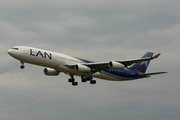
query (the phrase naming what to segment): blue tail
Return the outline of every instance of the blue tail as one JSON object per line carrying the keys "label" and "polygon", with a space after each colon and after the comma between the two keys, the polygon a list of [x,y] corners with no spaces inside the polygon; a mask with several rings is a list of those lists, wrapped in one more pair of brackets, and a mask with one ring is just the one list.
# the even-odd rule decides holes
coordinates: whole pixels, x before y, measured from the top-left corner
{"label": "blue tail", "polygon": [[[131,70],[138,70],[143,73],[145,73],[150,62],[150,60],[146,61],[140,62],[134,64],[134,65],[128,68]],[[141,58],[152,57],[154,53],[152,52],[148,52]]]}

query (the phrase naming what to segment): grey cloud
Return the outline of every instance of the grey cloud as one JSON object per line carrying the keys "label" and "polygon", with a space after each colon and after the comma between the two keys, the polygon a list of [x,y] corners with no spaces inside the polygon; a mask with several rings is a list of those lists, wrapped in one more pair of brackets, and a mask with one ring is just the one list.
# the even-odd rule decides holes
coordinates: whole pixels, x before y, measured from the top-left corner
{"label": "grey cloud", "polygon": [[[107,1],[109,0],[84,1],[80,0],[76,1],[60,1],[56,0],[50,1],[34,1],[36,0],[29,1],[15,0],[10,2],[6,0],[2,0],[0,6],[0,42],[0,53],[1,57],[0,62],[0,118],[4,120],[12,119],[17,120],[28,120],[37,119],[41,120],[58,119],[76,119],[80,120],[103,119],[138,119],[149,120],[153,119],[157,120],[161,119],[166,120],[166,119],[179,120],[180,117],[178,112],[180,111],[179,100],[179,59],[178,55],[179,49],[179,1],[154,1],[156,0],[146,1],[141,0],[135,1]],[[80,77],[75,78],[79,81],[79,87],[73,87],[67,82],[68,76],[62,73],[56,77],[50,77],[43,75],[43,67],[39,67],[27,64],[25,70],[19,70],[20,63],[7,54],[7,50],[16,45],[27,45],[80,57],[92,60],[103,61],[128,59],[141,57],[147,51],[161,52],[163,54],[157,59],[152,61],[147,72],[160,71],[166,71],[170,73],[157,76],[152,76],[151,78],[134,81],[124,82],[112,82],[97,79],[97,84],[92,86],[88,83],[84,84],[80,82]]]}

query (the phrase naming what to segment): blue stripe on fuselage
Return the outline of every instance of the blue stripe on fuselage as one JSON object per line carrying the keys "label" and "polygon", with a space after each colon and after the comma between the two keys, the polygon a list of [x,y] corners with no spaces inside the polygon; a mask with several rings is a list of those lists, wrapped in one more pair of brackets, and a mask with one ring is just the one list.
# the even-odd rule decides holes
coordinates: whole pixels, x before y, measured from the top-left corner
{"label": "blue stripe on fuselage", "polygon": [[109,70],[103,70],[101,71],[102,73],[112,77],[116,78],[120,80],[131,80],[139,78],[138,77],[138,71],[130,71],[129,69],[125,69],[117,70],[111,69]]}
{"label": "blue stripe on fuselage", "polygon": [[83,59],[75,57],[76,59],[80,60],[85,63],[95,63],[92,61]]}

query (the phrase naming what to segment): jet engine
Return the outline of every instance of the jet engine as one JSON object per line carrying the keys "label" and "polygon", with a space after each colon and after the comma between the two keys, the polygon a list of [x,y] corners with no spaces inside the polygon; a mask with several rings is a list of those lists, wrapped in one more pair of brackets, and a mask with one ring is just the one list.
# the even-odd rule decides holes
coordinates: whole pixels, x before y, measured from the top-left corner
{"label": "jet engine", "polygon": [[118,62],[112,61],[109,62],[109,67],[113,69],[122,69],[126,67],[122,64]]}
{"label": "jet engine", "polygon": [[43,72],[44,72],[45,75],[51,76],[55,76],[59,75],[59,72],[57,70],[50,68],[45,68]]}
{"label": "jet engine", "polygon": [[84,65],[78,64],[77,64],[74,69],[81,72],[90,72],[91,70],[92,69]]}

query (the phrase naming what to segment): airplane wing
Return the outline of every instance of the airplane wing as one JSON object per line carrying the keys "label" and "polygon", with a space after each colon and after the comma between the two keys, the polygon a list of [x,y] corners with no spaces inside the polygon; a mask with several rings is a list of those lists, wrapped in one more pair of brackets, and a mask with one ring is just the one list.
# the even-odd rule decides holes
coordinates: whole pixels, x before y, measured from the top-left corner
{"label": "airplane wing", "polygon": [[[128,60],[118,61],[103,62],[88,63],[81,63],[80,65],[86,66],[90,68],[91,68],[92,71],[95,72],[103,70],[107,70],[111,68],[109,65],[110,65],[110,62],[115,62],[117,65],[117,63],[121,65],[125,65],[123,66],[126,67],[132,65],[132,64],[140,62],[154,59],[159,57],[160,55],[160,53],[156,55],[151,57],[141,58]],[[70,65],[63,65],[73,69],[78,65],[76,64],[77,65],[72,64]]]}

